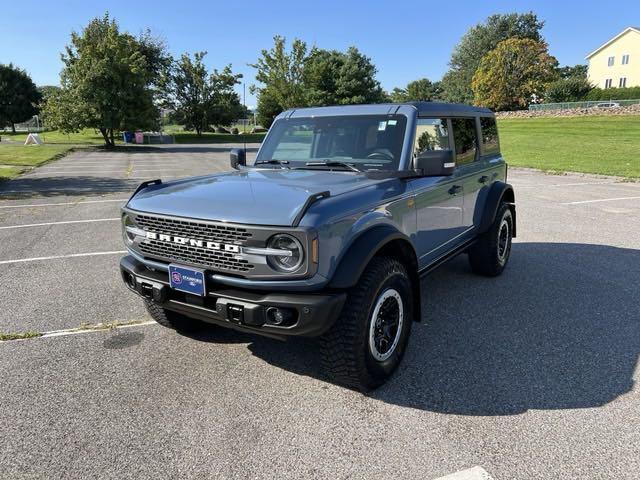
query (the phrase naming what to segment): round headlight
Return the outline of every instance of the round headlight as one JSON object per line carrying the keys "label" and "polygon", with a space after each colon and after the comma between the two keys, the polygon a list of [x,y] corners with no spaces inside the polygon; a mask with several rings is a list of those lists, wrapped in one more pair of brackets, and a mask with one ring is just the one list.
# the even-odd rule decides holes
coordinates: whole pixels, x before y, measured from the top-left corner
{"label": "round headlight", "polygon": [[126,245],[132,245],[136,236],[136,231],[138,228],[129,215],[125,214],[122,218],[122,226],[123,238]]}
{"label": "round headlight", "polygon": [[268,242],[268,248],[282,251],[282,255],[273,254],[267,255],[267,260],[270,266],[275,269],[282,272],[293,272],[300,268],[304,259],[304,253],[302,245],[295,237],[287,234],[277,234],[270,238]]}

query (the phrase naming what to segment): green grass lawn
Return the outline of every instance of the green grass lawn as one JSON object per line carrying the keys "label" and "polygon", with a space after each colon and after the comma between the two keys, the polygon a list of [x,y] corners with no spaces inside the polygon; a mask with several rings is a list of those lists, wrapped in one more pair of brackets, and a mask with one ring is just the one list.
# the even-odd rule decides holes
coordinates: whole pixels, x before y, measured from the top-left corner
{"label": "green grass lawn", "polygon": [[596,117],[582,117],[511,119],[502,119],[498,121],[502,151],[509,165],[535,168],[547,171],[563,172],[568,171],[621,176],[632,178],[640,178],[640,116],[598,116]]}
{"label": "green grass lawn", "polygon": [[28,133],[15,133],[1,132],[2,142],[0,142],[0,180],[10,179],[31,168],[61,157],[74,148],[103,144],[103,140],[99,132],[87,129],[81,132],[69,135],[54,131],[39,133],[45,144],[41,145],[23,145]]}

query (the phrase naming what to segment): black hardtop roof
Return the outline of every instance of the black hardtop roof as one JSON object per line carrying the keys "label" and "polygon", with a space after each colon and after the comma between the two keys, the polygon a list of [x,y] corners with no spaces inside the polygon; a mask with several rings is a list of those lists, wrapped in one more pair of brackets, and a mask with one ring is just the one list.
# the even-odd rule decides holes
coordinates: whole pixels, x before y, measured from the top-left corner
{"label": "black hardtop roof", "polygon": [[418,116],[494,116],[494,114],[489,108],[475,106],[464,104],[437,102],[427,102],[421,101],[419,102],[409,102],[408,104],[414,106],[418,111]]}

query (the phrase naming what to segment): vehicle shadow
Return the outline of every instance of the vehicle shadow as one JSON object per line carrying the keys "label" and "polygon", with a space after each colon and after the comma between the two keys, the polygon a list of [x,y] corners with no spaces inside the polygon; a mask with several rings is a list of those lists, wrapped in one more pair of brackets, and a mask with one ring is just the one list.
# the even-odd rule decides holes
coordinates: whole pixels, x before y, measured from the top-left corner
{"label": "vehicle shadow", "polygon": [[[499,278],[484,278],[472,274],[463,255],[432,274],[423,281],[423,321],[415,325],[407,354],[398,372],[386,385],[368,395],[372,398],[396,405],[438,412],[466,415],[505,415],[521,413],[531,409],[567,409],[597,407],[612,401],[633,388],[633,376],[640,349],[640,250],[597,245],[550,243],[514,243],[510,265]],[[327,380],[320,371],[313,342],[297,340],[286,343],[225,331],[226,340],[211,337],[206,341],[246,341],[253,354],[276,366],[301,374]]]}

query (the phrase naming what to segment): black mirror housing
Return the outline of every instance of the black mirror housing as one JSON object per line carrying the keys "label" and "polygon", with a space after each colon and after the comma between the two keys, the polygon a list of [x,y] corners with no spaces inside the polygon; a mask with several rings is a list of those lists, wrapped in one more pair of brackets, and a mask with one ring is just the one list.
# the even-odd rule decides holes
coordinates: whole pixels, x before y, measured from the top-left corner
{"label": "black mirror housing", "polygon": [[435,150],[431,151],[423,151],[415,160],[415,168],[422,173],[422,176],[449,176],[453,174],[455,167],[455,162],[453,152],[452,150]]}
{"label": "black mirror housing", "polygon": [[235,148],[230,151],[230,165],[232,168],[237,170],[241,166],[246,165],[246,153],[245,149],[239,148]]}

